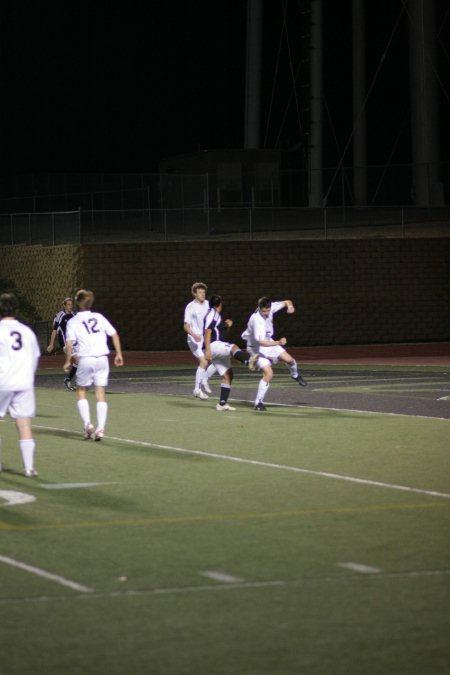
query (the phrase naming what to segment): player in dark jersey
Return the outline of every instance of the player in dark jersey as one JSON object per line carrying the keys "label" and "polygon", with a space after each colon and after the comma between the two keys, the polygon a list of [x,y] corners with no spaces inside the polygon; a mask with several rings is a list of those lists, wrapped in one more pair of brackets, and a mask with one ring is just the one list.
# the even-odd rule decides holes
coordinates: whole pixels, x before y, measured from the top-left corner
{"label": "player in dark jersey", "polygon": [[221,386],[219,403],[215,406],[217,411],[233,411],[236,409],[228,404],[228,400],[231,388],[231,384],[233,379],[233,371],[231,367],[231,357],[248,366],[249,362],[249,354],[245,351],[240,349],[237,345],[227,341],[229,330],[233,323],[230,319],[222,320],[221,314],[222,308],[222,298],[218,295],[212,295],[209,301],[210,308],[204,319],[204,351],[206,359],[211,362],[215,366],[217,371],[223,378]]}
{"label": "player in dark jersey", "polygon": [[[66,337],[66,330],[67,322],[75,315],[73,311],[73,301],[71,297],[66,297],[62,304],[63,309],[58,312],[54,318],[53,323],[53,328],[49,344],[46,351],[50,353],[54,352],[56,340],[65,353]],[[76,373],[77,367],[75,360],[72,360],[72,366],[68,376],[64,379],[64,383],[68,390],[74,391],[76,387],[72,383]]]}

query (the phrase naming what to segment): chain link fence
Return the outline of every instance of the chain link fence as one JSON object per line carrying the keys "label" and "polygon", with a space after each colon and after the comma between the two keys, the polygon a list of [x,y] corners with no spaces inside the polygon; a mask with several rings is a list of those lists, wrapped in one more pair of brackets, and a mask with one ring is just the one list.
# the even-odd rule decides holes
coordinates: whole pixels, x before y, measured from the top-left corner
{"label": "chain link fence", "polygon": [[450,236],[450,207],[422,209],[412,207],[356,208],[324,208],[318,209],[270,207],[234,207],[226,208],[88,210],[80,209],[68,212],[0,214],[0,245],[49,245],[103,243],[169,241],[188,239],[237,239],[292,238],[321,239],[363,237],[393,237]]}

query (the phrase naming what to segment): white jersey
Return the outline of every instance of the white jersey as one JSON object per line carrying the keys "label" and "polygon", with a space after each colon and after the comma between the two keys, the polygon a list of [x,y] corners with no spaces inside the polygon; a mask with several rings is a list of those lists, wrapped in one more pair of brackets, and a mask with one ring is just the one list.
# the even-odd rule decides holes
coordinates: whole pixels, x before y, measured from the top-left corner
{"label": "white jersey", "polygon": [[267,317],[263,316],[258,309],[252,314],[248,322],[246,330],[242,333],[241,337],[246,341],[248,350],[253,353],[257,352],[260,346],[259,343],[262,341],[269,341],[273,339],[274,328],[273,325],[273,315],[284,307],[284,302],[280,301],[272,302],[270,312]]}
{"label": "white jersey", "polygon": [[33,389],[35,372],[37,368],[39,357],[41,353],[36,335],[29,327],[15,319],[1,319],[0,324],[0,391],[23,391]]}
{"label": "white jersey", "polygon": [[81,357],[88,356],[92,356],[97,357],[109,354],[108,337],[113,335],[117,332],[113,325],[100,313],[87,310],[78,312],[67,324],[66,335],[66,339],[77,344],[76,354]]}
{"label": "white jersey", "polygon": [[[202,303],[195,299],[186,305],[184,316],[184,323],[189,325],[192,330],[199,336],[203,336],[204,330],[204,319],[209,309],[209,302],[206,300]],[[188,341],[193,340],[192,336],[188,335]]]}

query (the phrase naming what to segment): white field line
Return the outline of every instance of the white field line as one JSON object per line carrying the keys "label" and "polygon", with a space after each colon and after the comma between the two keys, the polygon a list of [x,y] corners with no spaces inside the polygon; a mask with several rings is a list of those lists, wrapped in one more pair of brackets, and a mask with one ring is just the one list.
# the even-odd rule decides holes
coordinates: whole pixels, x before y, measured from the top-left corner
{"label": "white field line", "polygon": [[[136,446],[160,449],[182,454],[200,456],[256,466],[327,478],[388,489],[403,491],[450,499],[450,494],[408,486],[393,484],[350,476],[286,465],[279,464],[258,460],[254,460],[235,456],[190,449],[149,442],[110,436],[104,437],[122,443]],[[35,426],[39,429],[57,431],[68,433],[81,433],[67,429],[42,426]]]}
{"label": "white field line", "polygon": [[0,506],[19,505],[30,503],[36,501],[36,497],[27,493],[9,490],[0,490],[0,499],[4,499],[6,503],[5,504],[1,503]]}
{"label": "white field line", "polygon": [[450,569],[442,569],[438,570],[416,570],[362,575],[361,573],[312,577],[311,576],[292,580],[270,580],[255,582],[251,582],[215,584],[208,584],[195,586],[121,590],[106,592],[97,592],[93,591],[88,594],[72,596],[42,596],[23,598],[6,598],[0,599],[0,605],[14,604],[28,602],[36,603],[73,600],[79,599],[88,600],[111,598],[140,597],[147,595],[175,595],[195,593],[201,593],[272,588],[290,588],[314,584],[346,583],[370,579],[380,581],[396,579],[405,580],[417,578],[442,577],[450,575]]}
{"label": "white field line", "polygon": [[[291,404],[285,403],[267,402],[267,411],[264,415],[270,412],[271,407],[293,408],[304,412],[309,410],[313,410],[360,414],[367,415],[382,415],[400,417],[446,421],[449,422],[450,418],[402,413],[356,409],[350,408],[340,408],[308,405]],[[229,402],[245,403],[251,405],[253,410],[254,400],[241,399],[235,398],[230,398]],[[180,398],[180,394],[163,393],[158,394],[159,397]],[[114,392],[125,394],[130,392]],[[211,401],[218,397],[212,396]],[[187,395],[182,398],[192,398]],[[299,411],[298,416],[302,415]]]}
{"label": "white field line", "polygon": [[216,581],[223,583],[234,584],[238,583],[242,583],[245,581],[241,578],[237,577],[221,572],[212,570],[206,570],[199,573],[202,574],[201,575]]}
{"label": "white field line", "polygon": [[107,485],[111,485],[118,484],[118,482],[87,482],[85,483],[67,483],[43,484],[39,485],[44,489],[51,490],[78,489],[82,489],[92,487]]}
{"label": "white field line", "polygon": [[374,567],[358,563],[352,562],[342,562],[337,564],[338,566],[353,571],[364,574],[373,574],[380,573],[381,569]]}
{"label": "white field line", "polygon": [[[296,404],[269,402],[267,405],[267,412],[270,412],[270,407],[282,407],[299,409],[303,412],[309,410],[322,410],[335,412],[350,413],[369,415],[382,415],[398,417],[403,417],[445,421],[450,422],[450,418],[445,418],[433,416],[417,415],[413,415],[405,413],[401,413],[378,411],[354,409],[350,408],[341,408],[318,406],[304,405],[306,406],[300,406]],[[230,399],[230,401],[242,402],[247,403],[252,403],[241,399]],[[301,412],[295,414],[300,416]]]}
{"label": "white field line", "polygon": [[0,555],[0,561],[11,566],[44,578],[82,593],[89,593],[93,592],[93,589],[69,580],[59,575],[53,574],[41,569],[24,563],[8,557]]}

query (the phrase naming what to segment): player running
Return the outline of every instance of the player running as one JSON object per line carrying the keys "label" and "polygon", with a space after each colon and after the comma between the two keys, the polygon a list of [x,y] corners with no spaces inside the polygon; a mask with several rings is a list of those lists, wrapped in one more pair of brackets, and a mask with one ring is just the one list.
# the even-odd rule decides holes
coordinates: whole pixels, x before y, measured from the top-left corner
{"label": "player running", "polygon": [[[66,337],[66,332],[67,322],[75,315],[73,311],[73,301],[71,297],[66,297],[62,304],[63,309],[56,314],[53,321],[53,329],[51,335],[49,344],[46,351],[50,353],[54,352],[56,340],[65,353]],[[76,357],[73,350],[73,356],[70,371],[64,381],[64,383],[68,390],[73,391],[76,389],[73,383],[76,373],[77,368]]]}

